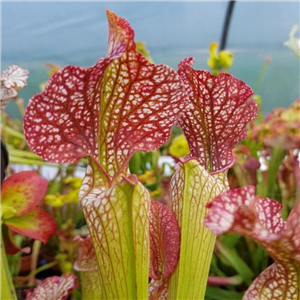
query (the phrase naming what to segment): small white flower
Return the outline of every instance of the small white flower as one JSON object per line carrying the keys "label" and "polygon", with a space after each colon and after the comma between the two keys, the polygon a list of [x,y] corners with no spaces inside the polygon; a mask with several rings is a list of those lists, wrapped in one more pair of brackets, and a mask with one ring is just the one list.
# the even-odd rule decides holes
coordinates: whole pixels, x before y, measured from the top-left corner
{"label": "small white flower", "polygon": [[20,67],[16,65],[10,65],[8,69],[3,71],[0,78],[6,88],[22,88],[26,86],[29,73],[29,71]]}
{"label": "small white flower", "polygon": [[296,32],[298,31],[299,27],[298,25],[294,25],[291,30],[289,35],[290,39],[283,44],[288,47],[295,52],[298,57],[300,57],[300,39],[295,37]]}
{"label": "small white flower", "polygon": [[15,98],[18,94],[18,90],[19,90],[27,85],[27,81],[29,73],[29,71],[20,67],[16,65],[10,65],[9,68],[3,71],[0,77],[0,87],[1,113],[3,112],[5,107],[8,103],[10,99]]}
{"label": "small white flower", "polygon": [[1,86],[0,93],[0,97],[1,101],[6,100],[12,99],[13,98],[17,96],[18,94],[16,90],[11,88],[6,88],[8,87],[4,86],[2,80],[0,86]]}

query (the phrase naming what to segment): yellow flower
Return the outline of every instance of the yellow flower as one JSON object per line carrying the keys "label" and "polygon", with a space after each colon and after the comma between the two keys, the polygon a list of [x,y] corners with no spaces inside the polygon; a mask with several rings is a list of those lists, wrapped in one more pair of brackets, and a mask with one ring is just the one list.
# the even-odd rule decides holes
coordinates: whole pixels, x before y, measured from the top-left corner
{"label": "yellow flower", "polygon": [[[48,75],[51,77],[52,76],[58,71],[62,68],[61,66],[50,63],[45,63],[46,66],[50,68],[49,72],[48,70]],[[45,91],[44,90],[48,82],[47,81],[42,83],[41,82],[40,87],[39,85],[41,91]]]}
{"label": "yellow flower", "polygon": [[64,193],[62,194],[59,193],[46,195],[44,199],[45,203],[53,207],[60,207],[66,204],[74,203],[78,203],[78,196],[80,185],[81,187],[82,179],[80,178],[73,177],[63,178],[63,184],[64,184],[66,188],[64,188]]}
{"label": "yellow flower", "polygon": [[184,135],[183,134],[174,138],[169,148],[169,151],[171,155],[178,158],[180,157],[184,157],[190,153],[189,146],[187,141]]}
{"label": "yellow flower", "polygon": [[48,73],[50,77],[54,75],[54,74],[62,68],[61,66],[50,63],[45,63],[46,66],[50,68],[50,71],[49,69]]}
{"label": "yellow flower", "polygon": [[52,207],[59,207],[63,206],[64,203],[63,202],[62,195],[60,194],[54,194],[56,195],[49,194],[44,197],[44,200],[45,204],[46,204]]}
{"label": "yellow flower", "polygon": [[68,185],[74,189],[78,189],[79,190],[80,186],[81,188],[82,182],[82,178],[72,177],[68,177],[63,180],[64,184]]}
{"label": "yellow flower", "polygon": [[58,263],[60,270],[64,273],[72,272],[73,266],[73,265],[69,260],[68,262],[68,258],[67,254],[61,253],[57,255],[55,257]]}
{"label": "yellow flower", "polygon": [[233,60],[233,56],[232,52],[224,50],[221,50],[219,54],[219,56],[220,66],[224,69],[229,69],[231,67]]}
{"label": "yellow flower", "polygon": [[148,49],[147,51],[145,42],[142,42],[136,41],[136,50],[140,53],[151,63],[153,63],[153,61],[150,55]]}
{"label": "yellow flower", "polygon": [[210,56],[207,63],[212,70],[213,74],[217,75],[219,72],[228,70],[231,66],[233,62],[233,56],[232,52],[224,50],[220,50],[219,54],[217,50],[218,44],[217,42],[213,42],[210,44],[209,53],[210,51]]}
{"label": "yellow flower", "polygon": [[20,140],[16,138],[14,138],[13,140],[13,144],[16,148],[20,143]]}
{"label": "yellow flower", "polygon": [[147,171],[143,174],[138,176],[138,178],[141,183],[150,185],[156,182],[156,178],[154,172],[154,170],[145,170]]}
{"label": "yellow flower", "polygon": [[160,196],[162,192],[162,190],[163,189],[159,188],[155,190],[150,192],[150,194],[152,197],[156,197],[155,198]]}
{"label": "yellow flower", "polygon": [[44,91],[45,88],[48,82],[46,82],[48,81],[44,82],[39,85],[40,91]]}
{"label": "yellow flower", "polygon": [[208,64],[211,69],[213,69],[213,70],[218,68],[218,55],[217,51],[218,43],[216,42],[212,42],[210,45],[209,50],[210,56],[208,60]]}

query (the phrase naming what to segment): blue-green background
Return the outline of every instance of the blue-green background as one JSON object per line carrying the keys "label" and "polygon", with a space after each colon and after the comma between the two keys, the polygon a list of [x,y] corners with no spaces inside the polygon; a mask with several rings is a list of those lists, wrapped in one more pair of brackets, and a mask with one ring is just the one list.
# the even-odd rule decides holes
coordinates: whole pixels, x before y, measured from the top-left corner
{"label": "blue-green background", "polygon": [[[1,7],[2,31],[1,29],[2,70],[10,64],[16,64],[31,71],[28,86],[19,94],[27,101],[35,93],[39,92],[39,84],[47,79],[47,69],[42,63],[49,62],[63,66],[69,64],[84,66],[93,65],[98,58],[105,56],[108,36],[108,31],[105,10],[107,8],[124,17],[130,22],[136,33],[136,40],[145,41],[155,62],[167,64],[176,68],[179,61],[186,57],[195,57],[195,68],[207,69],[208,48],[211,41],[220,41],[224,19],[228,2],[125,2],[19,2],[3,1]],[[299,22],[299,2],[247,2],[237,1],[233,14],[228,39],[227,47],[234,52],[234,63],[230,72],[247,83],[261,95],[264,115],[279,106],[286,107],[300,96],[299,58],[288,48],[282,44],[288,39],[291,27]],[[261,86],[257,87],[257,81],[264,62],[267,57],[271,58]],[[7,111],[14,117],[19,116],[15,103],[10,103]]]}

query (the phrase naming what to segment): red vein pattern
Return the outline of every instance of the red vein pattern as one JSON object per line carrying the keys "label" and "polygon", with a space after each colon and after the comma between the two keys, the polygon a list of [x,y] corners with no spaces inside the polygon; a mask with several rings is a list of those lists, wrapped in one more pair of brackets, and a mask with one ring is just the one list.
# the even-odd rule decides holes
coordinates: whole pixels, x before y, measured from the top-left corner
{"label": "red vein pattern", "polygon": [[271,199],[255,196],[255,188],[251,186],[230,190],[215,198],[208,206],[210,209],[205,221],[206,226],[215,234],[219,235],[228,232],[235,232],[252,238],[263,246],[274,259],[274,264],[261,273],[252,284],[246,292],[243,299],[248,300],[277,299],[275,300],[295,299],[299,299],[300,295],[300,289],[299,285],[300,275],[300,236],[299,232],[300,218],[300,203],[291,212],[286,222],[282,219],[281,212],[281,204]]}
{"label": "red vein pattern", "polygon": [[240,80],[229,74],[222,73],[217,76],[211,75],[208,71],[200,70],[194,70],[192,66],[193,58],[186,58],[178,65],[178,73],[182,79],[190,99],[190,103],[188,111],[184,113],[178,122],[178,124],[182,129],[188,141],[190,149],[190,153],[188,157],[195,157],[199,159],[201,165],[205,167],[209,172],[216,173],[225,171],[233,165],[235,160],[232,150],[237,142],[247,138],[247,124],[257,116],[258,107],[254,100],[250,97],[253,93],[250,87]]}
{"label": "red vein pattern", "polygon": [[[130,177],[109,188],[104,190],[101,181],[95,181],[88,185],[88,182],[83,183],[84,192],[81,191],[79,197],[86,219],[97,257],[101,288],[101,291],[106,299],[145,299],[145,294],[148,290],[148,274],[149,270],[148,259],[149,238],[148,231],[148,217],[150,206],[150,195],[140,182],[132,182]],[[100,173],[99,168],[96,172]]]}
{"label": "red vein pattern", "polygon": [[150,227],[150,270],[149,277],[156,280],[164,280],[168,278],[174,270],[177,264],[179,258],[180,242],[180,231],[175,216],[169,208],[161,203],[157,202],[151,202],[150,209],[149,223]]}
{"label": "red vein pattern", "polygon": [[143,299],[147,297],[148,290],[149,254],[149,245],[148,218],[150,202],[150,196],[146,189],[133,177],[128,174],[128,162],[135,151],[149,151],[157,148],[168,139],[171,128],[186,105],[186,97],[180,77],[174,70],[167,66],[150,64],[135,48],[134,32],[126,20],[108,11],[109,34],[108,57],[98,60],[94,66],[89,68],[67,66],[53,75],[43,93],[38,94],[31,98],[24,117],[24,130],[27,141],[33,151],[46,160],[57,163],[72,163],[87,155],[89,162],[79,196],[96,253],[100,278],[101,292],[106,299]]}
{"label": "red vein pattern", "polygon": [[274,263],[262,272],[253,282],[244,295],[243,300],[266,300],[270,299],[279,300],[298,300],[300,295],[299,282],[300,278],[300,274],[299,267],[291,264],[287,265],[288,266],[278,263]]}
{"label": "red vein pattern", "polygon": [[27,295],[26,300],[65,300],[69,296],[73,289],[78,287],[77,281],[77,277],[72,273],[68,273],[60,276],[61,277],[55,276],[49,277],[46,279],[35,288],[33,292],[27,291]]}
{"label": "red vein pattern", "polygon": [[99,60],[93,67],[87,68],[68,66],[55,73],[48,83],[43,93],[35,95],[30,99],[24,118],[24,132],[29,145],[33,151],[46,160],[56,163],[69,163],[74,162],[85,156],[89,156],[98,162],[108,180],[113,179],[125,169],[129,160],[135,151],[149,151],[157,148],[168,139],[170,130],[172,126],[185,106],[185,96],[180,78],[174,70],[167,66],[151,64],[140,54],[135,50],[134,33],[129,24],[126,20],[108,11],[107,15],[109,23],[109,34],[108,57]]}

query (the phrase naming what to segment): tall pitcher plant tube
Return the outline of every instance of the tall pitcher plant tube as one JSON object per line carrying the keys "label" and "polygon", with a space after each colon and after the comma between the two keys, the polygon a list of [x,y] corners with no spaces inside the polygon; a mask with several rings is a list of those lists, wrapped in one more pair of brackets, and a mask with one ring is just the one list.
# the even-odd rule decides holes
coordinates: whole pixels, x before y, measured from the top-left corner
{"label": "tall pitcher plant tube", "polygon": [[31,98],[24,117],[24,129],[26,138],[33,151],[48,161],[61,164],[75,162],[83,157],[88,156],[88,164],[85,178],[80,191],[79,198],[89,229],[97,257],[102,299],[146,299],[148,295],[149,251],[149,219],[150,195],[134,175],[129,175],[128,164],[130,159],[136,151],[150,151],[157,148],[168,139],[171,128],[187,104],[185,94],[180,77],[174,70],[166,66],[153,64],[136,51],[134,40],[134,32],[126,20],[107,10],[109,28],[108,57],[99,59],[93,67],[87,68],[68,66],[55,73],[48,83],[43,93],[35,95]]}
{"label": "tall pitcher plant tube", "polygon": [[180,259],[176,269],[171,278],[168,289],[170,299],[204,299],[211,258],[216,237],[204,226],[204,219],[207,212],[205,205],[219,194],[227,189],[228,185],[226,176],[228,170],[234,163],[235,159],[232,153],[233,147],[247,136],[247,124],[257,116],[258,107],[251,97],[253,93],[249,86],[231,75],[222,73],[217,76],[213,76],[209,72],[201,70],[194,70],[192,66],[193,59],[187,58],[180,63],[178,71],[189,97],[189,109],[178,119],[178,124],[182,129],[189,143],[190,154],[179,163],[171,183],[172,193],[172,207],[181,228],[181,242]]}

